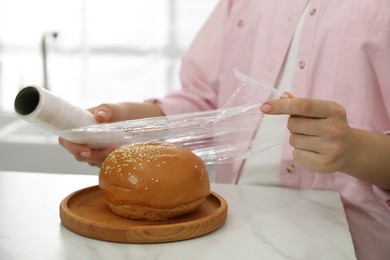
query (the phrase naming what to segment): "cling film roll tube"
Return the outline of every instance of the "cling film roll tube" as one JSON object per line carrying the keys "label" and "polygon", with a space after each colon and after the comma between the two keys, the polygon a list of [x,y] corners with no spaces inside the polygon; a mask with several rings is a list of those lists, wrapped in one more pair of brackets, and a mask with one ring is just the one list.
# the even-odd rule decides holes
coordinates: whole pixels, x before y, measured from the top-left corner
{"label": "cling film roll tube", "polygon": [[32,86],[28,86],[22,89],[17,95],[14,102],[14,108],[17,115],[24,120],[49,132],[56,134],[60,131],[73,128],[96,124],[96,122],[93,115],[87,111],[76,106],[56,96],[45,89],[38,86]]}
{"label": "cling film roll tube", "polygon": [[[55,133],[74,143],[86,144],[95,149],[99,149],[109,146],[120,146],[126,144],[133,143],[159,141],[167,142],[179,145],[191,150],[204,160],[205,164],[214,164],[230,162],[240,159],[244,159],[260,151],[273,148],[281,145],[281,134],[277,132],[266,139],[259,141],[253,139],[254,134],[263,116],[259,109],[260,104],[267,100],[277,98],[281,95],[270,85],[250,78],[234,68],[234,73],[239,85],[235,92],[222,109],[217,110],[173,115],[102,124],[98,124],[61,131]],[[281,120],[285,120],[287,116],[276,116],[271,120],[267,120],[267,124],[278,124]]]}

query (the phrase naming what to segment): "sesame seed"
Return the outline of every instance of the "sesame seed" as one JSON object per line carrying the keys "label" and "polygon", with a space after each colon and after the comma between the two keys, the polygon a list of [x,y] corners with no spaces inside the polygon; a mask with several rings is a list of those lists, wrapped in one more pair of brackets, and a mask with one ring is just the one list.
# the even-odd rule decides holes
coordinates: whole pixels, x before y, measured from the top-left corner
{"label": "sesame seed", "polygon": [[130,183],[134,185],[138,184],[138,178],[136,176],[132,175],[130,175],[128,179]]}
{"label": "sesame seed", "polygon": [[[147,142],[143,143],[138,143],[134,144],[124,145],[118,148],[107,156],[102,168],[104,174],[118,174],[130,166],[134,169],[131,170],[144,169],[143,164],[145,162],[149,163],[160,160],[160,156],[161,154],[158,148],[162,147],[167,148],[173,147],[174,145],[166,143],[156,142]],[[119,166],[117,165],[119,161],[124,162]],[[155,167],[161,167],[160,163],[155,165]],[[166,161],[163,161],[162,164],[166,164]],[[129,171],[128,175],[132,174]]]}

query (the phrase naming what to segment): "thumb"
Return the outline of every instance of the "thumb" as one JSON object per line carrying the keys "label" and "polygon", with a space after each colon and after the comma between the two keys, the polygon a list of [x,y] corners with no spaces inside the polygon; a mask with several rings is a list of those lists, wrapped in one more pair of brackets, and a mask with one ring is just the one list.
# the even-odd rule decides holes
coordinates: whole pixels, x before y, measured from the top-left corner
{"label": "thumb", "polygon": [[104,110],[96,110],[94,114],[95,118],[95,120],[99,123],[104,123],[109,121],[108,117],[108,113]]}
{"label": "thumb", "polygon": [[90,110],[93,114],[97,123],[103,123],[110,122],[112,117],[113,109],[112,105],[110,104],[102,104],[98,106],[93,108]]}

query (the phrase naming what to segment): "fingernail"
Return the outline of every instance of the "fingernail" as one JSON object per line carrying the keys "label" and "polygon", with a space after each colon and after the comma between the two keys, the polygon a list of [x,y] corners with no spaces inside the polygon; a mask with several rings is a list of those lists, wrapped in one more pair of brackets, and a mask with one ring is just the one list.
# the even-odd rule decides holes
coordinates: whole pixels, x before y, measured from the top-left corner
{"label": "fingernail", "polygon": [[91,157],[91,153],[89,152],[84,152],[86,151],[80,153],[80,155],[81,157],[86,158],[90,158]]}
{"label": "fingernail", "polygon": [[105,111],[101,110],[97,112],[97,115],[104,118],[108,115],[107,114]]}
{"label": "fingernail", "polygon": [[267,104],[262,104],[260,107],[260,111],[261,111],[265,113],[269,112],[270,110],[271,112],[271,105]]}

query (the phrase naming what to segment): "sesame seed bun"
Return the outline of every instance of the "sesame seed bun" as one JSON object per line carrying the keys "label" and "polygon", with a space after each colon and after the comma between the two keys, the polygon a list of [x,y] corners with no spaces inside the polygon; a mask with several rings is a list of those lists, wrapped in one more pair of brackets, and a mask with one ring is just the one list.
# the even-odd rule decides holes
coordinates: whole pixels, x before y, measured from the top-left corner
{"label": "sesame seed bun", "polygon": [[176,217],[194,211],[200,207],[210,192],[210,186],[208,172],[202,160],[189,150],[167,143],[151,142],[126,145],[115,150],[107,156],[101,167],[99,178],[99,185],[109,206],[114,213],[123,217],[135,219],[158,220],[163,220]]}

